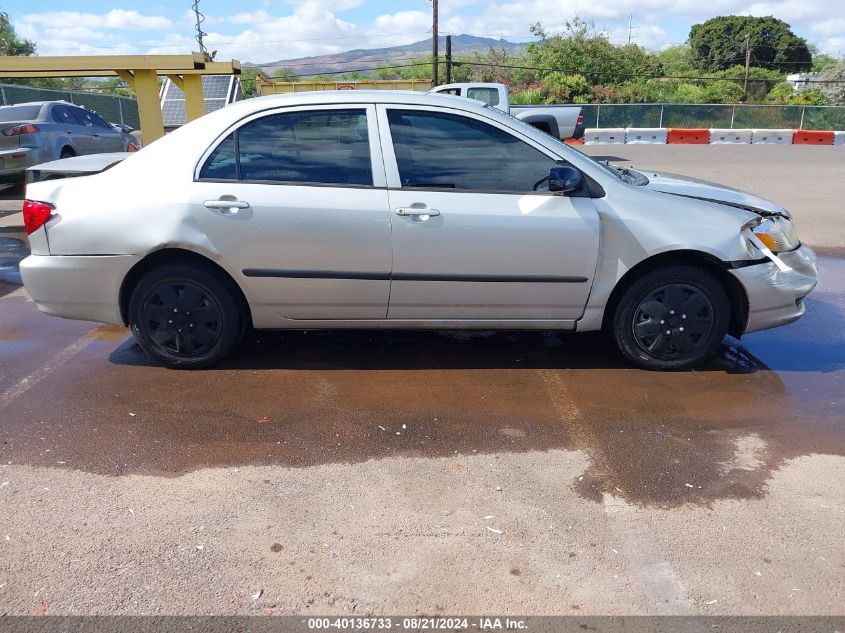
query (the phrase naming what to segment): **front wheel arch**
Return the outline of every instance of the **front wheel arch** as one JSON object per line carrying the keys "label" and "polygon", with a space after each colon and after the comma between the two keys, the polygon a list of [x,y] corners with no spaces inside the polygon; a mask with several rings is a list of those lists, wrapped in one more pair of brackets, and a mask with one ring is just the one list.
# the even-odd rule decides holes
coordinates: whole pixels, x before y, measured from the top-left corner
{"label": "front wheel arch", "polygon": [[714,276],[720,283],[727,294],[730,302],[730,321],[728,331],[729,335],[739,338],[745,331],[747,325],[749,306],[747,294],[741,283],[728,270],[728,264],[705,252],[690,250],[678,250],[655,255],[640,262],[624,274],[616,283],[606,303],[604,311],[602,329],[608,331],[612,328],[613,315],[620,298],[631,284],[645,273],[660,267],[672,265],[688,265],[702,268]]}
{"label": "front wheel arch", "polygon": [[195,264],[211,270],[230,290],[236,298],[245,324],[252,324],[252,316],[249,304],[241,288],[228,272],[219,265],[208,258],[195,252],[184,249],[174,248],[167,248],[155,251],[149,254],[133,266],[124,278],[119,293],[119,302],[121,318],[124,324],[128,326],[128,312],[129,304],[133,291],[142,277],[150,270],[156,267],[167,264]]}

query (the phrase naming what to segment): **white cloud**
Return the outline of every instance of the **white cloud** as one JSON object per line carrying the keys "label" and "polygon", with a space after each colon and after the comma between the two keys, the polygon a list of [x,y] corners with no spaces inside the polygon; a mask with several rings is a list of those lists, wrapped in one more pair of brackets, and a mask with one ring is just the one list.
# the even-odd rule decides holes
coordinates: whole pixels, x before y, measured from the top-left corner
{"label": "white cloud", "polygon": [[254,12],[242,12],[223,18],[219,18],[220,21],[225,21],[234,24],[254,24],[268,21],[273,19],[271,15],[265,10],[262,9]]}
{"label": "white cloud", "polygon": [[388,36],[392,34],[401,34],[413,32],[425,32],[431,30],[432,20],[431,14],[416,10],[410,10],[389,14],[381,15],[376,18],[373,23],[373,32]]}
{"label": "white cloud", "polygon": [[293,5],[298,9],[308,5],[316,9],[323,10],[330,10],[334,12],[342,11],[356,8],[364,4],[366,0],[284,0],[284,4]]}
{"label": "white cloud", "polygon": [[43,55],[77,55],[134,54],[140,52],[137,45],[128,42],[125,36],[115,37],[113,33],[124,31],[150,31],[159,32],[173,28],[173,23],[168,17],[153,15],[144,15],[134,10],[114,9],[102,14],[67,11],[25,14],[13,23],[20,36],[36,41],[38,54]]}
{"label": "white cloud", "polygon": [[[685,22],[690,25],[721,14],[773,15],[790,23],[795,32],[832,54],[845,47],[845,18],[837,17],[832,3],[845,8],[845,0],[601,0],[555,0],[440,0],[440,33],[466,33],[496,37],[526,38],[531,24],[541,20],[548,31],[562,30],[565,22],[577,16],[593,21],[616,42],[627,41],[628,18],[633,13],[634,42],[656,50],[685,40],[688,30],[677,25]],[[375,48],[410,43],[427,37],[431,27],[430,10],[419,0],[392,3],[398,9],[365,22],[351,23],[343,12],[363,6],[366,0],[254,0],[233,6],[231,12],[207,13],[204,25],[206,45],[222,59],[234,58],[257,63],[339,52],[355,48]],[[28,14],[13,21],[20,35],[38,42],[39,54],[120,53],[184,53],[195,49],[193,12],[180,10],[180,15],[173,20],[162,15],[145,15],[136,10],[116,9],[101,14],[66,11]],[[137,36],[125,45],[126,36],[112,38],[112,32],[147,30],[141,40]]]}
{"label": "white cloud", "polygon": [[114,9],[104,14],[84,13],[67,11],[27,14],[20,19],[21,24],[37,25],[51,27],[58,25],[74,27],[120,29],[167,29],[173,27],[171,20],[163,16],[145,16],[134,10]]}

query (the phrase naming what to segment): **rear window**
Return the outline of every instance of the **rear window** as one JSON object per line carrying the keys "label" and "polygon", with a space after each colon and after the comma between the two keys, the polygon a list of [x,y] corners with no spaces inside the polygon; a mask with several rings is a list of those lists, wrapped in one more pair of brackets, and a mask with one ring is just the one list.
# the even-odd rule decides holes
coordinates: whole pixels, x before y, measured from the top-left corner
{"label": "rear window", "polygon": [[41,105],[20,105],[18,106],[10,106],[0,107],[0,122],[36,120],[38,117],[41,109]]}
{"label": "rear window", "polygon": [[499,104],[499,93],[497,89],[486,87],[477,87],[473,88],[468,88],[466,97],[477,100],[484,102],[487,106],[495,106]]}

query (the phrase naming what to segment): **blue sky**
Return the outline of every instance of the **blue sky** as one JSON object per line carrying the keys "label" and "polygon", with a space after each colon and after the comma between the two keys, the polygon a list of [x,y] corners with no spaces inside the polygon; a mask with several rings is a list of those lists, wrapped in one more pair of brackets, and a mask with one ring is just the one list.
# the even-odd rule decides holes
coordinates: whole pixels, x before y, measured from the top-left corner
{"label": "blue sky", "polygon": [[[634,42],[655,50],[685,40],[691,24],[724,14],[773,15],[790,23],[796,32],[832,55],[845,55],[845,0],[576,0],[440,0],[440,33],[466,33],[518,40],[529,38],[529,25],[541,20],[550,31],[561,28],[565,20],[578,16],[590,20],[615,41],[627,41],[629,18],[632,14]],[[342,51],[354,48],[377,48],[422,40],[430,35],[430,0],[200,0],[209,49],[218,49],[218,59],[232,58],[259,63]],[[159,53],[183,53],[195,48],[191,0],[79,0],[74,3],[57,0],[14,0],[1,3],[20,34],[36,41],[40,55]]]}

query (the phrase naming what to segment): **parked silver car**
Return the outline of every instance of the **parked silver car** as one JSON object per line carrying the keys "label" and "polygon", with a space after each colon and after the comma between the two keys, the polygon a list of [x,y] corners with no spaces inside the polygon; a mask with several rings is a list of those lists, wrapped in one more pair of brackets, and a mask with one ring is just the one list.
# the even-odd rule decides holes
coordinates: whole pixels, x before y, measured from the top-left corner
{"label": "parked silver car", "polygon": [[125,130],[111,124],[94,112],[64,101],[48,101],[17,104],[0,107],[0,182],[22,182],[25,170],[29,167],[61,158],[105,152],[124,152],[138,149],[136,139]]}
{"label": "parked silver car", "polygon": [[24,285],[40,309],[48,314],[129,325],[142,348],[168,367],[201,367],[217,362],[234,349],[245,329],[436,328],[607,330],[627,359],[646,368],[681,369],[699,364],[714,354],[724,337],[786,324],[804,314],[804,299],[817,282],[815,253],[799,240],[789,213],[777,204],[751,194],[687,178],[611,167],[508,115],[472,100],[445,95],[376,91],[334,91],[272,96],[243,101],[203,116],[96,175],[29,184],[23,211],[32,254],[20,264]]}

